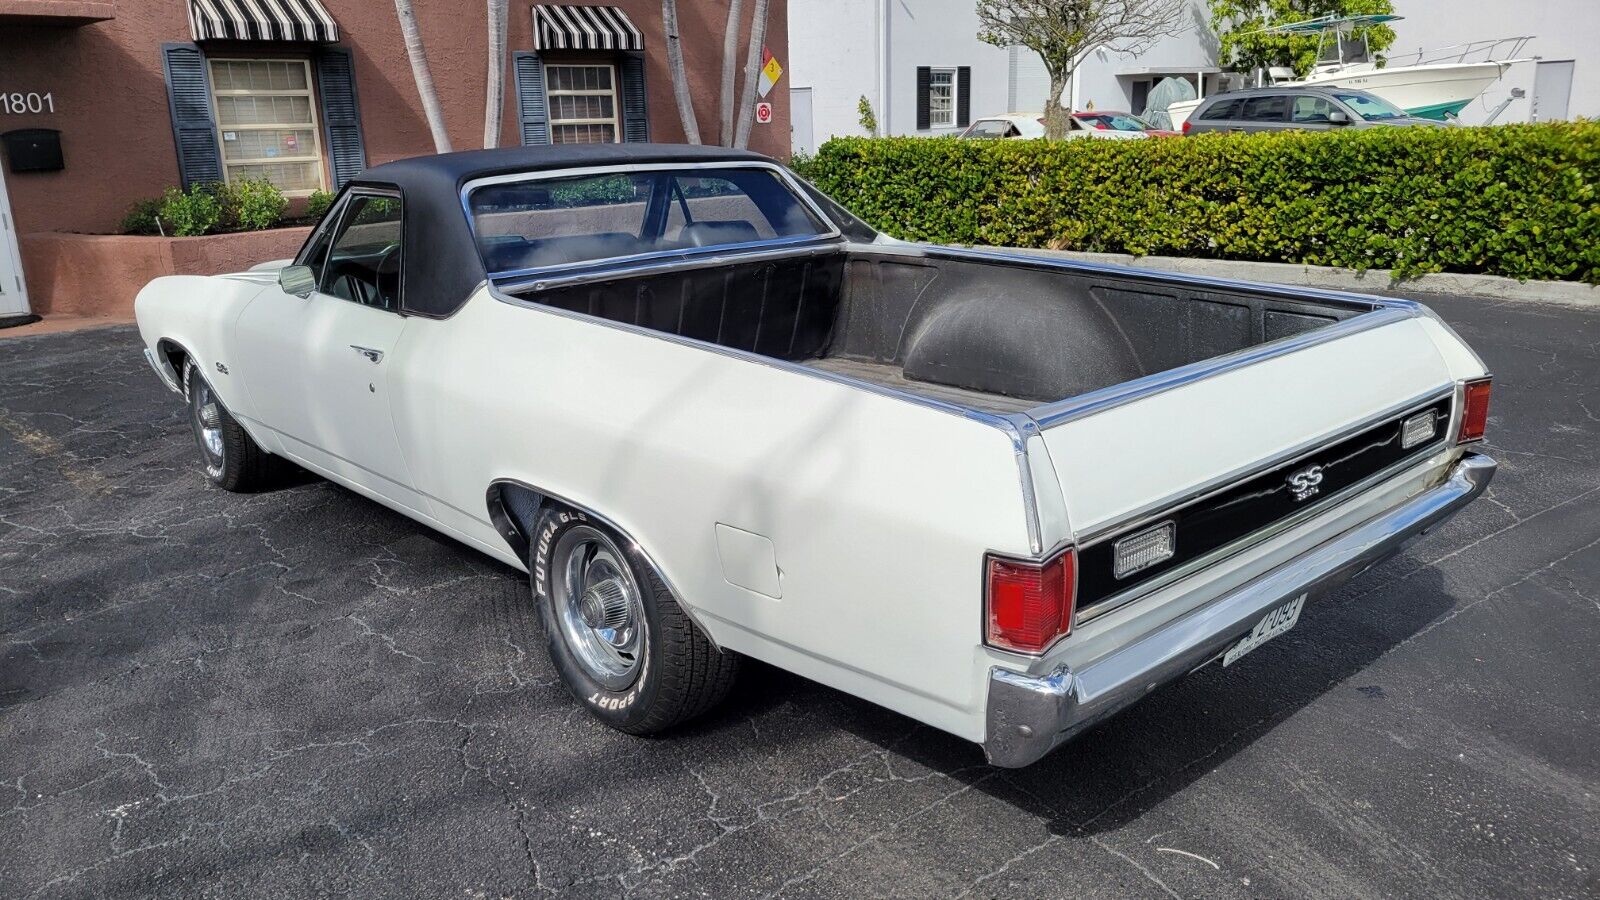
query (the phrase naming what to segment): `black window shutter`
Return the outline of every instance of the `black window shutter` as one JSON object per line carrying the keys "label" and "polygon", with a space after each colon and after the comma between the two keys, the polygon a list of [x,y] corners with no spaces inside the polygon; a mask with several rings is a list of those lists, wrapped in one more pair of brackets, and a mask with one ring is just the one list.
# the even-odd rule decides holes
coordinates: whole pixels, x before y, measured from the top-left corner
{"label": "black window shutter", "polygon": [[163,62],[180,178],[184,189],[223,180],[222,162],[211,105],[209,76],[205,59],[198,46],[192,43],[167,43],[162,45]]}
{"label": "black window shutter", "polygon": [[331,47],[320,50],[315,60],[329,167],[337,190],[367,167],[351,53],[347,48]]}
{"label": "black window shutter", "polygon": [[970,67],[962,66],[957,69],[957,94],[956,125],[963,128],[970,125],[970,103],[971,71]]}
{"label": "black window shutter", "polygon": [[522,145],[541,145],[551,143],[548,105],[543,64],[538,54],[531,51],[515,51],[513,55],[513,70],[517,93],[521,140]]}
{"label": "black window shutter", "polygon": [[623,141],[628,142],[649,142],[649,131],[644,56],[638,52],[626,52],[621,55],[619,70],[623,128]]}
{"label": "black window shutter", "polygon": [[931,121],[930,104],[930,93],[931,71],[930,67],[917,67],[916,72],[916,130],[929,130]]}

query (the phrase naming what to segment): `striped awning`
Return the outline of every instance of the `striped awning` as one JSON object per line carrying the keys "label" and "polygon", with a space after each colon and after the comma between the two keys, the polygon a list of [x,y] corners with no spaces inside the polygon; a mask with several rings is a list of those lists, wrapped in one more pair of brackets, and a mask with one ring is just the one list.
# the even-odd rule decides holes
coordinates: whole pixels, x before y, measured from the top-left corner
{"label": "striped awning", "polygon": [[612,6],[534,5],[533,12],[536,50],[614,50],[643,51],[642,34],[621,9]]}
{"label": "striped awning", "polygon": [[338,26],[319,0],[187,0],[191,30],[196,41],[223,40],[282,41],[333,43],[339,40]]}

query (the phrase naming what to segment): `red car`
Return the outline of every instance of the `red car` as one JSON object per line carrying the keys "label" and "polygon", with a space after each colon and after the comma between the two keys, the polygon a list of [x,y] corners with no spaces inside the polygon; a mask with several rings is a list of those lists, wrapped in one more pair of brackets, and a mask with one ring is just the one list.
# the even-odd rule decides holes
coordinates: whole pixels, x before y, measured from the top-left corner
{"label": "red car", "polygon": [[1142,119],[1130,113],[1111,111],[1084,111],[1074,113],[1073,118],[1079,123],[1087,128],[1102,130],[1144,132],[1154,137],[1181,136],[1179,131],[1157,129]]}

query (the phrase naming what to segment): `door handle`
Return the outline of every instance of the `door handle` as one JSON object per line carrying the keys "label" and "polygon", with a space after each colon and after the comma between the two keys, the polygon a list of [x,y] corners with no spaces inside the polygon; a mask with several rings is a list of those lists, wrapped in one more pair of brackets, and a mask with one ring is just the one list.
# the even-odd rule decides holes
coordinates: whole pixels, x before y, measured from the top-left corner
{"label": "door handle", "polygon": [[374,364],[380,363],[384,355],[383,351],[357,345],[350,345],[351,348]]}

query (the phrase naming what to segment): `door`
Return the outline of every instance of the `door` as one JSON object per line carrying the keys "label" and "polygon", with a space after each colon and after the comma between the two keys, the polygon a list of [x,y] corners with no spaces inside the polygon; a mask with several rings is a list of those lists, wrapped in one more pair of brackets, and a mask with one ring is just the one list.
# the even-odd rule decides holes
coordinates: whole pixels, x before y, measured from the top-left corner
{"label": "door", "polygon": [[812,91],[811,87],[797,88],[790,90],[791,116],[792,148],[795,153],[811,154],[815,152],[815,140],[813,124]]}
{"label": "door", "polygon": [[0,319],[29,315],[30,311],[25,288],[14,220],[11,211],[3,175],[0,175]]}
{"label": "door", "polygon": [[1539,61],[1536,65],[1531,112],[1531,122],[1541,122],[1565,120],[1568,115],[1571,87],[1574,71],[1574,61],[1570,60],[1555,61]]}
{"label": "door", "polygon": [[273,432],[287,454],[419,513],[428,511],[407,469],[392,421],[388,384],[406,321],[400,310],[403,209],[399,195],[365,190],[349,191],[339,212],[326,220],[338,224],[322,230],[295,261],[317,272],[317,288],[304,298],[279,289],[265,291],[250,303],[238,321],[235,353],[260,422]]}
{"label": "door", "polygon": [[[1244,103],[1241,116],[1243,123],[1242,128],[1238,122],[1230,123],[1230,130],[1261,131],[1273,131],[1282,130],[1292,127],[1288,121],[1289,105],[1289,97],[1285,95],[1268,95],[1247,98]],[[1298,127],[1316,127],[1303,125]]]}

